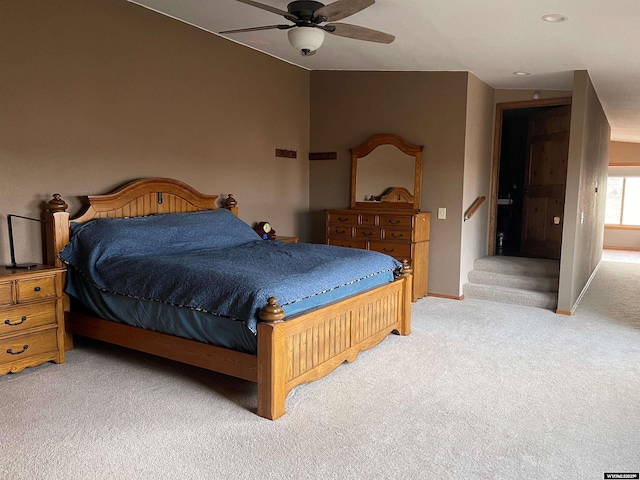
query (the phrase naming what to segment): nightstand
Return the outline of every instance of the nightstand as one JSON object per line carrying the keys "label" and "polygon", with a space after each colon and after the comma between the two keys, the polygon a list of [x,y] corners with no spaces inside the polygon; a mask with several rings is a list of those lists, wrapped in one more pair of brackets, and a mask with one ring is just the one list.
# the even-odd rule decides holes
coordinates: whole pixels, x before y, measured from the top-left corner
{"label": "nightstand", "polygon": [[49,361],[64,363],[64,339],[63,275],[66,269],[44,265],[39,265],[28,270],[5,268],[0,269],[0,375],[19,372],[28,367],[36,366]]}
{"label": "nightstand", "polygon": [[298,237],[297,237],[275,236],[277,237],[269,240],[274,241],[276,241],[290,243],[298,243],[299,239],[299,237]]}

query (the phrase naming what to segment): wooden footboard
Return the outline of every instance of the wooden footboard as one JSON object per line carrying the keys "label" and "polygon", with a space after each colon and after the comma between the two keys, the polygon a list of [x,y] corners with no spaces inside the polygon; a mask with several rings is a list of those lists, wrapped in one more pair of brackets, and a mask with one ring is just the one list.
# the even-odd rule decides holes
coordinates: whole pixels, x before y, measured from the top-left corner
{"label": "wooden footboard", "polygon": [[287,395],[295,386],[322,378],[346,361],[353,362],[360,352],[376,346],[392,332],[404,335],[410,334],[410,318],[412,277],[408,269],[403,276],[393,282],[368,291],[284,320],[265,321],[258,323],[258,355],[256,356],[94,317],[75,312],[67,312],[66,327],[69,333],[96,339],[258,383],[258,415],[274,421],[286,413],[285,402]]}
{"label": "wooden footboard", "polygon": [[345,361],[353,362],[361,351],[374,347],[394,331],[402,335],[410,334],[410,319],[412,276],[407,272],[404,276],[392,283],[313,311],[293,317],[285,321],[262,322],[258,324],[258,415],[274,420],[286,413],[285,404],[286,396],[295,386],[324,377]]}

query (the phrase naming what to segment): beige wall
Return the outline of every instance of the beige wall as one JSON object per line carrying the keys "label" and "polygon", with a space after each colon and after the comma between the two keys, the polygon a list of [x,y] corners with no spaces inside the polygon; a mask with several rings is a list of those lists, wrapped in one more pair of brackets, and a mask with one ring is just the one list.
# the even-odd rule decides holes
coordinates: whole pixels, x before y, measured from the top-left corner
{"label": "beige wall", "polygon": [[463,285],[468,282],[468,274],[473,268],[474,259],[486,256],[488,248],[488,231],[490,196],[490,187],[492,160],[492,145],[494,126],[492,119],[494,110],[494,89],[490,87],[470,73],[467,89],[467,104],[464,163],[463,198],[462,205],[464,213],[478,197],[485,196],[486,200],[472,218],[462,224],[460,279],[459,288],[461,294]]}
{"label": "beige wall", "polygon": [[[55,192],[62,194],[74,215],[80,209],[80,196],[107,191],[133,178],[159,176],[178,178],[209,194],[233,193],[239,201],[240,217],[248,223],[269,219],[280,234],[308,237],[308,213],[309,72],[125,1],[103,0],[59,0],[52,2],[21,0],[0,3],[0,222],[0,264],[9,262],[5,215],[9,213],[38,217],[41,204]],[[41,244],[36,223],[25,221],[16,226],[18,261],[40,261]],[[275,148],[297,149],[298,159],[274,158]]]}
{"label": "beige wall", "polygon": [[[613,228],[609,228],[605,227],[604,236],[604,244],[605,248],[616,248],[640,250],[640,229],[636,228],[629,229]],[[640,170],[640,143],[616,142],[611,142],[609,153],[609,164],[626,164],[638,166]]]}
{"label": "beige wall", "polygon": [[602,187],[606,185],[610,131],[610,127],[587,71],[576,71],[574,79],[572,111],[564,221],[558,306],[558,310],[568,312],[573,310],[586,287],[602,256],[604,215],[606,191]]}
{"label": "beige wall", "polygon": [[[413,144],[424,145],[423,160],[422,210],[432,212],[429,278],[429,293],[458,296],[460,280],[460,249],[463,206],[463,184],[465,149],[465,122],[468,72],[365,72],[315,71],[311,74],[311,151],[336,151],[338,156],[337,160],[310,162],[310,205],[313,222],[313,241],[324,242],[324,208],[347,208],[350,204],[350,148],[358,146],[373,134],[392,133],[401,136]],[[447,220],[436,220],[437,207],[447,207]]]}

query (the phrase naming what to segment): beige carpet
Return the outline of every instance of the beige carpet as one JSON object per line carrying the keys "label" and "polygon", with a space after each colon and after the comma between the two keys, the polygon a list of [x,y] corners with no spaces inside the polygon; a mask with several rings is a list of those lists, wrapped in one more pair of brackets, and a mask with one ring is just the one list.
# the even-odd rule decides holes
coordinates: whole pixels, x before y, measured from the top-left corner
{"label": "beige carpet", "polygon": [[413,305],[413,335],[406,337],[391,336],[375,349],[364,353],[352,364],[345,364],[323,380],[296,388],[287,399],[288,414],[274,423],[256,416],[255,385],[96,342],[81,341],[62,366],[50,364],[0,378],[0,478],[9,479],[396,479],[603,479],[603,472],[639,472],[640,463],[640,265],[604,261],[574,316],[561,316],[545,310],[473,300],[456,301],[429,297]]}

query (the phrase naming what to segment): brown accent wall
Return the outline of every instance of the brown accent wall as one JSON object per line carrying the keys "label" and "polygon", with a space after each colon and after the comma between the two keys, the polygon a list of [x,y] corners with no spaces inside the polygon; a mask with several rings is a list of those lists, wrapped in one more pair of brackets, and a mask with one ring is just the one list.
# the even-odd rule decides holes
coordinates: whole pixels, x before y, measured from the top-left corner
{"label": "brown accent wall", "polygon": [[[347,208],[350,203],[350,148],[358,146],[372,135],[382,133],[398,134],[413,144],[424,145],[423,160],[422,210],[433,212],[431,227],[431,245],[429,269],[429,292],[449,296],[458,296],[460,279],[460,256],[465,145],[465,126],[468,72],[369,72],[313,71],[311,75],[311,140],[310,147],[312,151],[335,151],[338,155],[336,160],[310,161],[310,204],[312,223],[312,239],[316,242],[324,242],[324,208]],[[437,207],[447,207],[447,220],[436,220]]]}
{"label": "brown accent wall", "polygon": [[569,152],[561,260],[560,280],[558,296],[558,311],[569,312],[574,309],[602,257],[604,216],[606,192],[602,187],[606,184],[610,134],[610,127],[587,71],[575,71],[570,132]]}
{"label": "brown accent wall", "polygon": [[[239,202],[240,217],[248,223],[269,219],[279,234],[308,237],[309,184],[308,180],[309,104],[309,72],[123,0],[65,0],[47,1],[21,0],[1,2],[0,7],[0,236],[0,264],[8,263],[9,256],[4,216],[9,213],[38,217],[41,204],[57,191],[69,202],[71,214],[78,212],[82,195],[105,192],[133,178],[159,176],[178,178],[209,194],[233,193]],[[19,260],[41,260],[38,224],[15,226]],[[297,149],[298,159],[275,158],[275,148]]]}

